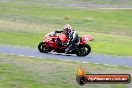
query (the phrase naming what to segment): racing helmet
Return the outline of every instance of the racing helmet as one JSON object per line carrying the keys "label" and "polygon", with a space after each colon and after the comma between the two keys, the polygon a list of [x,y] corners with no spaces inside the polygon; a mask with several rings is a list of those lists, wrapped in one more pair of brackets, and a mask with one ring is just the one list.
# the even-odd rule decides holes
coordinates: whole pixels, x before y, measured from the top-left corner
{"label": "racing helmet", "polygon": [[63,32],[67,35],[69,35],[72,31],[71,26],[69,24],[65,24],[67,25],[64,25]]}

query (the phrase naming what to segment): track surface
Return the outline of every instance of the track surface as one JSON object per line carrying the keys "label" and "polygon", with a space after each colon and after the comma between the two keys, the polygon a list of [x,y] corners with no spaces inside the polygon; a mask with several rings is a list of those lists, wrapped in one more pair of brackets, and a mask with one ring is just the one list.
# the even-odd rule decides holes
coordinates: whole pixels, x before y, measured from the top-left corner
{"label": "track surface", "polygon": [[68,55],[64,54],[50,53],[46,54],[44,53],[40,53],[36,48],[24,47],[16,46],[4,45],[0,45],[0,53],[3,53],[12,54],[26,56],[34,57],[49,58],[53,58],[67,60],[75,61],[88,62],[92,62],[102,64],[108,64],[112,65],[127,66],[132,67],[132,56],[118,56],[108,55],[98,54],[94,54],[92,53],[85,57],[78,57],[75,55]]}
{"label": "track surface", "polygon": [[[66,6],[79,7],[88,7],[101,8],[113,8],[120,9],[118,8],[124,9],[122,8],[127,9],[129,9],[127,8],[132,9],[132,7],[131,2],[128,6],[128,4],[93,4],[95,3],[91,4],[90,3],[88,4],[89,3],[77,4],[59,4],[53,3],[55,4],[51,3],[48,3],[44,2],[46,3],[42,2],[43,3],[37,2],[30,2],[30,4],[44,4],[54,6]],[[27,4],[29,4],[29,2],[19,2],[13,1],[13,3]],[[0,2],[9,2],[11,1],[0,0]]]}

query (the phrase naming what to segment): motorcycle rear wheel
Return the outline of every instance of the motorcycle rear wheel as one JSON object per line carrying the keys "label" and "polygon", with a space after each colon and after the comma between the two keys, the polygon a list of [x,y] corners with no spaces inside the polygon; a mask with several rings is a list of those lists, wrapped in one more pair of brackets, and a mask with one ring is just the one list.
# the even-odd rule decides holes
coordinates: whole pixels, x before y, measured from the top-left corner
{"label": "motorcycle rear wheel", "polygon": [[91,48],[89,44],[82,44],[84,45],[79,45],[79,48],[77,52],[76,53],[77,56],[84,56],[88,55],[91,51]]}

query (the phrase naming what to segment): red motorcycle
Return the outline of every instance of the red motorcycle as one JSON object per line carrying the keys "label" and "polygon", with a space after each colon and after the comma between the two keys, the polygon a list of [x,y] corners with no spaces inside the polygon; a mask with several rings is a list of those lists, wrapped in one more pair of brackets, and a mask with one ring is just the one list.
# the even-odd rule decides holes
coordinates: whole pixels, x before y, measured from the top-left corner
{"label": "red motorcycle", "polygon": [[[68,41],[68,40],[65,34],[61,33],[63,34],[61,34],[57,36],[58,35],[52,36],[45,36],[43,42],[40,42],[38,46],[38,50],[43,53],[47,53],[53,51],[54,52],[61,53],[65,53],[65,49],[69,46],[67,45],[60,45],[62,46],[59,45],[57,39],[58,41],[58,39],[62,41],[60,42],[64,42]],[[75,45],[74,49],[71,50],[73,51],[67,54],[76,54],[78,56],[84,56],[88,55],[91,51],[91,48],[89,44],[87,44],[87,41],[92,41],[94,38],[90,35],[82,35],[84,36],[80,37],[79,36],[80,40],[79,44]]]}

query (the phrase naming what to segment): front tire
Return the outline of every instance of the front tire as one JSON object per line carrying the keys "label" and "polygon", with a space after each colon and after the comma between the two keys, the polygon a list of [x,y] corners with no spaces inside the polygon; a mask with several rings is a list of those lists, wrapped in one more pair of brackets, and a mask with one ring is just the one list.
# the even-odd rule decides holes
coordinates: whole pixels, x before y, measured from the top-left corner
{"label": "front tire", "polygon": [[86,44],[82,44],[84,45],[79,45],[79,48],[76,53],[77,56],[84,56],[88,55],[91,51],[91,49],[90,45]]}
{"label": "front tire", "polygon": [[46,48],[46,44],[44,42],[40,42],[38,46],[38,50],[42,53],[47,53],[52,51],[53,50],[49,47],[50,48]]}

